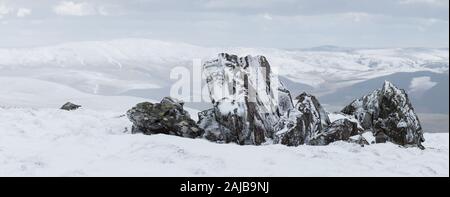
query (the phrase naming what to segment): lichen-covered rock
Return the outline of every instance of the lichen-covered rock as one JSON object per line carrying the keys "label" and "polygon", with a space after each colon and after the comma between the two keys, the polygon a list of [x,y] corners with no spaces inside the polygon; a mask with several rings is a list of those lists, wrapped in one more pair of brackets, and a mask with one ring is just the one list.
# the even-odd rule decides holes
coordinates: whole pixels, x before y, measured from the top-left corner
{"label": "lichen-covered rock", "polygon": [[390,82],[386,81],[381,89],[375,91],[368,95],[354,101],[341,111],[345,114],[352,115],[359,121],[364,129],[372,130],[375,136],[377,136],[377,142],[389,141],[404,146],[416,146],[423,149],[422,142],[424,142],[423,131],[419,120],[405,91],[396,87]]}
{"label": "lichen-covered rock", "polygon": [[197,126],[196,122],[190,118],[189,113],[183,109],[183,102],[177,100],[172,98],[166,97],[159,103],[154,104],[149,102],[140,103],[138,104],[127,112],[127,116],[133,124],[132,133],[143,133],[147,135],[156,134],[167,134],[190,138],[195,138],[203,135],[203,130]]}
{"label": "lichen-covered rock", "polygon": [[60,109],[63,110],[70,111],[79,109],[79,108],[83,106],[79,105],[77,105],[70,102],[67,102],[67,103],[63,105]]}
{"label": "lichen-covered rock", "polygon": [[316,97],[306,93],[303,93],[296,98],[297,102],[294,108],[288,111],[280,120],[277,125],[279,131],[276,134],[275,138],[275,142],[290,146],[298,146],[304,144],[310,144],[311,139],[316,139],[318,135],[322,133],[330,124],[330,120],[328,116]]}
{"label": "lichen-covered rock", "polygon": [[265,57],[261,56],[254,57],[250,56],[244,57],[222,53],[215,59],[204,64],[203,68],[211,99],[214,108],[200,115],[200,124],[202,128],[206,130],[205,136],[209,136],[208,139],[229,142],[233,141],[242,145],[259,145],[265,142],[267,138],[273,138],[275,131],[274,125],[277,123],[282,113],[292,107],[292,103],[289,91],[282,86]]}

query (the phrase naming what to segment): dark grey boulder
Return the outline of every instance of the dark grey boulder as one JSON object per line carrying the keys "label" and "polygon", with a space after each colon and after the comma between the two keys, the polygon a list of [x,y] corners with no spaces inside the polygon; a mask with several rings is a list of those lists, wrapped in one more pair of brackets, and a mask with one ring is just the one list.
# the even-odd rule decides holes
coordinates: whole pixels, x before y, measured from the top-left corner
{"label": "dark grey boulder", "polygon": [[63,110],[69,111],[76,110],[82,107],[81,105],[77,105],[70,102],[67,102],[67,103],[63,105],[60,109]]}
{"label": "dark grey boulder", "polygon": [[140,103],[138,104],[127,112],[127,116],[133,124],[132,133],[142,133],[147,135],[158,134],[165,134],[191,138],[196,138],[202,136],[204,131],[198,127],[195,121],[191,119],[189,113],[183,109],[183,102],[177,100],[172,98],[166,97],[159,103],[154,104],[149,102]]}
{"label": "dark grey boulder", "polygon": [[362,141],[356,141],[351,139],[352,136],[355,136],[361,134],[363,130],[362,128],[358,127],[358,123],[350,120],[348,119],[341,119],[335,121],[328,126],[325,130],[310,141],[310,145],[327,145],[333,142],[338,141],[348,141],[357,143],[361,143],[366,144]]}

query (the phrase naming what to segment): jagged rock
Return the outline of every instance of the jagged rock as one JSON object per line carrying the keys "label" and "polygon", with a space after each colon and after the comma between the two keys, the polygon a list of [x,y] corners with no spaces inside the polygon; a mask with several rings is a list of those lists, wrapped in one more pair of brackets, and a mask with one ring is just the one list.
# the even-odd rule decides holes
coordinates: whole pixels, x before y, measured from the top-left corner
{"label": "jagged rock", "polygon": [[203,130],[197,126],[196,122],[190,118],[189,113],[183,109],[183,102],[177,100],[172,98],[166,97],[159,103],[154,104],[149,102],[140,103],[138,104],[127,112],[127,116],[133,124],[132,133],[143,133],[147,135],[156,134],[166,134],[180,136],[190,138],[195,138],[203,135]]}
{"label": "jagged rock", "polygon": [[348,141],[360,143],[364,142],[350,140],[352,136],[359,135],[363,130],[364,129],[358,127],[358,123],[350,120],[348,119],[340,119],[335,121],[325,129],[322,133],[318,134],[315,138],[311,140],[309,144],[312,145],[327,145],[333,142],[338,141]]}
{"label": "jagged rock", "polygon": [[337,120],[331,123],[327,113],[325,111],[319,102],[317,98],[312,95],[305,93],[303,93],[296,98],[298,102],[295,106],[295,108],[291,110],[283,116],[277,126],[279,130],[275,137],[275,143],[279,143],[290,146],[298,146],[303,144],[310,145],[327,145],[336,141],[347,141],[364,145],[366,145],[367,140],[361,139],[354,140],[350,137],[357,135],[360,135],[363,130],[356,120],[345,118]]}
{"label": "jagged rock", "polygon": [[82,107],[81,105],[77,105],[70,102],[67,102],[67,103],[63,105],[63,106],[59,109],[64,110],[70,111],[80,109],[78,108]]}
{"label": "jagged rock", "polygon": [[377,142],[389,141],[404,146],[416,146],[422,149],[424,148],[421,143],[424,142],[423,131],[418,118],[405,91],[397,88],[390,82],[386,81],[381,89],[375,91],[368,95],[354,101],[342,110],[343,114],[353,115],[361,124],[364,129],[372,130],[375,136],[377,136]]}
{"label": "jagged rock", "polygon": [[[292,103],[289,91],[282,86],[265,57],[261,56],[254,57],[250,56],[244,57],[222,53],[214,60],[206,62],[203,67],[206,78],[211,100],[213,104],[213,109],[204,112],[200,114],[200,126],[205,129],[207,138],[214,140],[217,139],[221,141],[229,142],[233,141],[242,145],[248,144],[259,145],[265,142],[266,138],[273,138],[275,131],[274,125],[277,123],[282,113],[292,108]],[[218,130],[215,128],[224,128]]]}
{"label": "jagged rock", "polygon": [[304,144],[310,144],[312,139],[314,139],[326,129],[330,124],[330,120],[328,116],[316,97],[306,93],[303,93],[296,98],[297,102],[294,109],[289,110],[281,119],[277,125],[279,131],[275,137],[275,142],[290,146],[296,146]]}

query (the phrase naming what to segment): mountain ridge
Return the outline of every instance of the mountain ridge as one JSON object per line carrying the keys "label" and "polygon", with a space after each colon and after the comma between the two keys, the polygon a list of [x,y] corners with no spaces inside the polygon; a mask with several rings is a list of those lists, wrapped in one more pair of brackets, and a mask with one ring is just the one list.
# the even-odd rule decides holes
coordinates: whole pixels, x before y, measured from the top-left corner
{"label": "mountain ridge", "polygon": [[[204,47],[183,43],[169,42],[146,39],[121,39],[108,41],[75,42],[42,47],[8,49],[0,48],[0,76],[25,77],[63,84],[86,93],[105,95],[114,95],[137,96],[129,92],[141,91],[160,92],[150,99],[159,100],[168,94],[163,91],[170,88],[174,81],[170,79],[171,68],[180,67],[191,69],[193,59],[199,58],[205,60],[215,57],[218,53],[227,52],[241,56],[254,55],[262,55],[268,58],[282,80],[302,89],[321,97],[369,80],[387,77],[393,74],[404,72],[408,73],[427,72],[448,75],[449,65],[448,49],[416,48],[366,49],[354,49],[350,52],[320,50],[313,51],[303,50],[296,51],[270,48],[254,48],[234,47],[230,48],[218,47]],[[141,97],[150,98],[146,95]]]}

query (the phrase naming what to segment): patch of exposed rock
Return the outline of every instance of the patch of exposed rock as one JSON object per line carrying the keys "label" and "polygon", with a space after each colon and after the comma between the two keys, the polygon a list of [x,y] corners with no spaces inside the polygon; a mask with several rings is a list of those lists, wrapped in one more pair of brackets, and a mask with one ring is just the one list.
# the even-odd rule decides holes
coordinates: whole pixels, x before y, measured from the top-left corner
{"label": "patch of exposed rock", "polygon": [[65,103],[60,109],[62,110],[71,111],[76,110],[82,107],[83,106],[79,105],[69,102]]}

